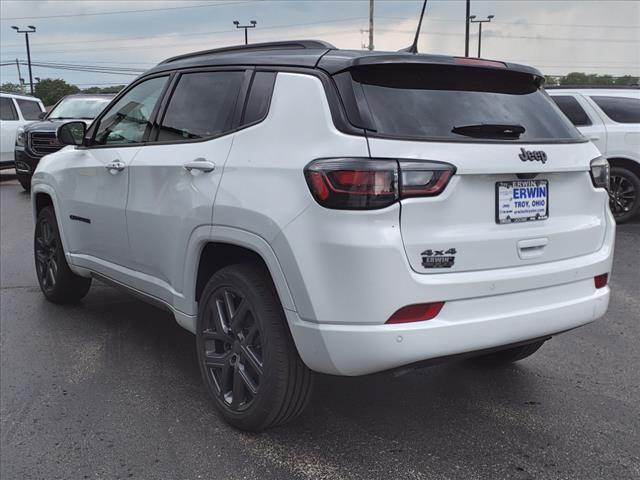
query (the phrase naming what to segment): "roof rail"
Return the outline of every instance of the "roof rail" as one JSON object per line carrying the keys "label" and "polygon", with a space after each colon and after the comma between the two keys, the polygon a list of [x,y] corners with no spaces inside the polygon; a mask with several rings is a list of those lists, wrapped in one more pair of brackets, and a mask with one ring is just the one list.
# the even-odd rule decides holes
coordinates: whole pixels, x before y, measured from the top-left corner
{"label": "roof rail", "polygon": [[640,85],[636,84],[631,85],[552,85],[554,86],[545,85],[545,90],[554,89],[613,89],[611,90],[620,89],[640,89]]}
{"label": "roof rail", "polygon": [[240,45],[200,51],[176,56],[167,59],[159,63],[159,65],[165,64],[189,58],[207,55],[212,55],[225,53],[254,51],[265,50],[305,49],[335,49],[336,47],[328,42],[317,40],[301,40],[297,41],[285,41],[258,43],[246,45]]}

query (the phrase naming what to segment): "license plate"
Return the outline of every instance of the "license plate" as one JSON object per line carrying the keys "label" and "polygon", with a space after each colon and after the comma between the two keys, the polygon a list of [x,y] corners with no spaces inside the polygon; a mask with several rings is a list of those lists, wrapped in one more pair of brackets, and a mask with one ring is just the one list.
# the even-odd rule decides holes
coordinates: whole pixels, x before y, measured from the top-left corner
{"label": "license plate", "polygon": [[496,183],[496,223],[501,224],[506,224],[531,221],[544,220],[548,218],[549,206],[548,180],[523,180],[521,181],[505,181]]}

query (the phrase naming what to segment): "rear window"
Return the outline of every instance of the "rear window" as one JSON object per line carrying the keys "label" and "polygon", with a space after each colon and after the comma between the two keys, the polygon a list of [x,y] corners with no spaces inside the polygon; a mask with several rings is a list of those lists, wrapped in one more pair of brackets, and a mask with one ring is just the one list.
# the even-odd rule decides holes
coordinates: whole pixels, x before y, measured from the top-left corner
{"label": "rear window", "polygon": [[[368,124],[378,135],[395,138],[458,141],[469,141],[498,140],[523,142],[576,141],[583,139],[578,131],[560,112],[548,95],[540,89],[533,75],[506,70],[471,67],[414,64],[410,65],[381,65],[358,67],[342,74],[336,82],[345,102],[351,97],[356,103],[359,117],[353,121],[354,111],[347,106],[347,113],[354,124]],[[499,138],[489,135],[485,139],[453,132],[465,131],[461,127],[487,125],[513,125],[523,127],[525,131],[516,138]],[[345,81],[345,75],[350,76],[350,81]],[[344,89],[352,87],[353,92]]]}
{"label": "rear window", "polygon": [[163,141],[174,141],[196,139],[215,136],[226,133],[232,129],[232,123],[239,91],[243,80],[244,71],[216,71],[211,72],[187,73],[182,75],[169,103],[161,125],[158,140]]}
{"label": "rear window", "polygon": [[568,96],[552,96],[552,98],[561,110],[575,126],[588,126],[593,124],[584,109],[580,105],[575,97],[567,95]]}
{"label": "rear window", "polygon": [[623,97],[595,96],[591,97],[610,119],[619,123],[640,123],[640,99],[635,98]]}
{"label": "rear window", "polygon": [[17,99],[17,102],[22,113],[23,118],[26,120],[38,120],[41,112],[42,114],[42,110],[38,102],[32,101],[27,100]]}
{"label": "rear window", "polygon": [[9,97],[0,97],[0,120],[10,121],[14,120],[18,120],[18,116],[12,101]]}

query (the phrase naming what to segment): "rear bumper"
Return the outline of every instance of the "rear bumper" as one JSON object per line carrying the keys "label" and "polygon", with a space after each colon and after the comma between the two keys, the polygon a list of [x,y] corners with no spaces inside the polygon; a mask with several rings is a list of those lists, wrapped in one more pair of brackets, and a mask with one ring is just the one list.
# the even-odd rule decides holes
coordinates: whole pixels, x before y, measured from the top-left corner
{"label": "rear bumper", "polygon": [[308,367],[318,372],[340,375],[363,375],[435,358],[487,349],[552,335],[587,324],[602,316],[607,310],[610,293],[609,286],[597,290],[592,279],[586,279],[577,282],[515,293],[448,302],[436,319],[419,323],[392,325],[355,325],[319,324],[301,320],[295,312],[287,311],[288,321],[300,355]]}

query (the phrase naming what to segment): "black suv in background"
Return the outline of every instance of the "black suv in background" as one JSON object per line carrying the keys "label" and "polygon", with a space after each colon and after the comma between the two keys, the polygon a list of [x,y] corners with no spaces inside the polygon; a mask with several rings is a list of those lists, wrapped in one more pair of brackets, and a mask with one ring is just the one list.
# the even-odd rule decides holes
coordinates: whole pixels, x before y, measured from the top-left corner
{"label": "black suv in background", "polygon": [[15,168],[18,180],[26,191],[30,191],[31,177],[39,161],[43,156],[55,152],[64,146],[56,139],[56,130],[63,123],[73,120],[79,120],[89,124],[109,103],[116,94],[75,94],[61,98],[47,114],[43,114],[41,121],[31,123],[19,128],[16,136],[15,157]]}

